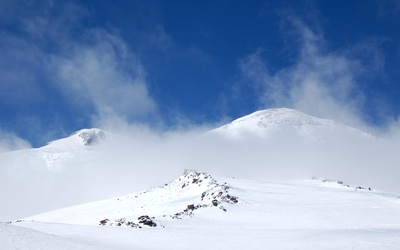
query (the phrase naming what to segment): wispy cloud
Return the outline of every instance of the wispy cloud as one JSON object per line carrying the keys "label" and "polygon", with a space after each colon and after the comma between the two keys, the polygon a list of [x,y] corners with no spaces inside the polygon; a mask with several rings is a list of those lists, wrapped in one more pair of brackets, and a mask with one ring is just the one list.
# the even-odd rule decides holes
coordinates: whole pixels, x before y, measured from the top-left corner
{"label": "wispy cloud", "polygon": [[0,130],[0,153],[16,150],[31,148],[31,144],[27,141],[19,137],[13,133],[11,132],[7,132]]}
{"label": "wispy cloud", "polygon": [[[22,10],[10,2],[2,4],[15,15],[1,14],[1,18],[14,26],[11,30],[3,29],[0,39],[0,72],[2,76],[0,80],[0,103],[9,109],[28,110],[32,105],[36,105],[36,115],[41,116],[40,112],[42,108],[47,110],[46,121],[51,128],[51,123],[59,124],[57,117],[61,117],[60,112],[66,112],[76,113],[72,116],[63,116],[72,123],[79,123],[84,126],[95,126],[104,122],[108,119],[120,119],[129,123],[152,116],[156,116],[157,110],[157,105],[149,93],[145,70],[140,60],[120,36],[112,30],[87,25],[86,18],[90,17],[90,12],[81,6],[72,3],[38,2],[33,1],[26,9]],[[168,37],[161,28],[158,43],[167,44]],[[44,134],[48,132],[44,127],[43,131],[30,131],[36,134]],[[64,135],[63,126],[61,126],[57,136]],[[34,111],[23,115],[35,116]],[[31,11],[30,7],[35,7],[35,11]],[[42,128],[38,125],[31,128]],[[37,117],[39,121],[44,117]],[[55,117],[53,122],[50,117]]]}
{"label": "wispy cloud", "polygon": [[[279,107],[283,106],[297,109],[316,116],[332,118],[354,125],[362,124],[362,108],[364,104],[364,95],[358,87],[358,78],[361,72],[365,72],[365,65],[355,56],[360,54],[349,49],[337,51],[327,49],[327,44],[320,32],[315,31],[296,16],[290,16],[285,21],[289,23],[292,30],[288,31],[295,42],[293,46],[298,50],[297,60],[291,65],[273,73],[268,69],[268,54],[261,49],[247,56],[240,61],[240,67],[243,75],[251,81],[258,95],[260,107]],[[378,52],[374,50],[374,68],[380,68],[383,62]],[[371,50],[375,47],[364,44]],[[357,47],[359,51],[364,49]]]}
{"label": "wispy cloud", "polygon": [[73,99],[75,103],[81,104],[82,108],[89,103],[95,107],[97,114],[97,118],[105,119],[109,116],[118,116],[129,121],[156,111],[156,104],[149,95],[147,88],[145,72],[140,62],[127,47],[122,40],[122,39],[103,30],[95,30],[90,32],[92,39],[90,44],[74,44],[68,54],[58,55],[51,57],[50,63],[55,69],[55,76],[62,91]]}

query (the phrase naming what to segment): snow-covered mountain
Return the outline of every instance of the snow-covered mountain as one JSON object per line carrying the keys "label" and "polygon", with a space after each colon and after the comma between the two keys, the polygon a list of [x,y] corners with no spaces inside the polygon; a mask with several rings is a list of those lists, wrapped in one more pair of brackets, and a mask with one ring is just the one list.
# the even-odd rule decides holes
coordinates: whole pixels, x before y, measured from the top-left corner
{"label": "snow-covered mountain", "polygon": [[[116,136],[103,130],[94,128],[92,129],[83,129],[74,133],[68,137],[53,141],[42,147],[9,152],[0,154],[0,188],[7,191],[0,192],[0,199],[6,202],[0,209],[0,220],[10,218],[14,218],[44,211],[74,204],[86,201],[88,199],[81,199],[77,195],[73,203],[62,197],[79,192],[86,193],[86,190],[76,190],[84,180],[82,178],[90,174],[99,163],[98,154],[95,148],[106,142],[111,141]],[[48,204],[47,208],[43,208],[43,204]],[[49,200],[54,201],[49,204]]]}
{"label": "snow-covered mountain", "polygon": [[[75,132],[71,136],[51,142],[40,148],[16,151],[0,154],[0,188],[11,192],[0,192],[0,198],[8,204],[0,209],[0,220],[14,219],[96,199],[101,199],[131,192],[134,189],[157,185],[157,179],[166,180],[185,168],[194,168],[214,171],[221,174],[241,176],[234,171],[233,164],[251,165],[258,169],[258,177],[269,178],[271,172],[264,172],[258,167],[263,157],[272,165],[280,169],[282,165],[290,165],[284,160],[274,159],[284,151],[292,155],[291,159],[295,159],[293,151],[282,142],[287,141],[291,144],[310,139],[336,139],[341,135],[346,141],[348,137],[369,138],[367,134],[330,120],[320,119],[289,109],[272,109],[255,112],[209,132],[206,139],[200,143],[195,138],[185,141],[179,145],[166,142],[164,147],[154,144],[146,145],[146,139],[139,141],[134,145],[122,136],[98,129],[85,129]],[[160,169],[167,168],[172,170],[163,170],[158,178],[151,177],[146,180],[138,176],[138,172],[147,175],[151,174],[150,170],[144,173],[142,169]],[[218,139],[221,135],[225,138],[244,138],[248,141],[225,142]],[[231,165],[230,170],[224,172],[219,169],[228,169],[225,165]],[[313,165],[303,161],[298,163]],[[251,174],[242,177],[250,178]],[[253,169],[246,173],[254,173]],[[248,149],[254,151],[249,154]],[[234,147],[236,151],[229,147]]]}
{"label": "snow-covered mountain", "polygon": [[89,161],[91,160],[90,156],[91,146],[100,144],[100,143],[112,138],[113,135],[100,129],[93,128],[91,129],[83,129],[75,132],[68,137],[53,141],[42,147],[38,148],[7,152],[7,153],[0,154],[0,158],[2,162],[1,168],[12,167],[14,171],[22,173],[22,172],[39,171],[42,169],[56,169],[63,166],[65,162],[78,160],[78,161],[87,159]]}
{"label": "snow-covered mountain", "polygon": [[[184,174],[176,179],[160,187],[128,195],[86,204],[76,206],[26,218],[24,220],[28,221],[55,222],[60,223],[90,225],[102,225],[119,226],[140,227],[147,224],[142,221],[145,217],[149,223],[153,217],[157,222],[162,219],[181,219],[185,217],[192,217],[197,210],[214,207],[226,212],[225,206],[229,204],[235,204],[239,202],[238,198],[230,194],[231,189],[226,182],[221,183],[207,173],[186,170]],[[148,226],[158,226],[155,222]]]}
{"label": "snow-covered mountain", "polygon": [[[374,183],[398,183],[391,159],[377,145],[382,142],[369,134],[334,121],[313,117],[289,108],[258,111],[196,137],[191,136],[170,140],[146,133],[122,136],[98,129],[83,129],[66,138],[53,141],[42,147],[0,154],[0,221],[15,221],[11,223],[0,223],[0,249],[241,249],[257,248],[266,249],[397,249],[400,244],[400,197],[396,195],[374,190]],[[342,182],[319,179],[298,181],[288,180],[294,176],[309,177],[316,174],[362,186],[348,185]],[[159,187],[150,188],[170,180],[185,168],[201,170],[205,172],[187,171],[181,176]],[[282,181],[272,181],[274,175],[284,177]],[[228,178],[215,176],[207,173],[236,177]]]}
{"label": "snow-covered mountain", "polygon": [[0,234],[0,248],[9,249],[15,246],[22,248],[59,249],[254,249],[397,249],[400,244],[400,196],[378,192],[366,187],[351,186],[339,181],[317,179],[284,183],[278,182],[255,181],[218,177],[195,171],[186,171],[183,175],[162,186],[133,194],[71,207],[22,219],[9,224],[0,224],[1,231],[7,234]]}
{"label": "snow-covered mountain", "polygon": [[290,133],[294,135],[298,135],[309,138],[324,140],[332,136],[352,134],[359,136],[371,137],[371,135],[340,123],[332,120],[325,119],[314,117],[293,109],[281,108],[261,110],[235,120],[228,124],[222,126],[213,130],[212,133],[218,133],[230,137],[243,137],[251,135],[262,136],[267,136],[279,133]]}

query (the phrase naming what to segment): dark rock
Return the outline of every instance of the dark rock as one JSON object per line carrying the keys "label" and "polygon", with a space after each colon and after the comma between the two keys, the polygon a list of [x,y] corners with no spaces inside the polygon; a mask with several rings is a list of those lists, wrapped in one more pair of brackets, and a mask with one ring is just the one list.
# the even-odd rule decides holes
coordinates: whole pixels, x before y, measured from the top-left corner
{"label": "dark rock", "polygon": [[146,215],[141,215],[143,216],[138,217],[139,223],[152,227],[156,227],[157,225],[150,217]]}
{"label": "dark rock", "polygon": [[232,196],[231,195],[230,199],[232,202],[237,203],[238,203],[238,201],[236,197]]}
{"label": "dark rock", "polygon": [[110,219],[103,219],[105,220],[101,220],[99,223],[99,225],[106,225],[109,220]]}

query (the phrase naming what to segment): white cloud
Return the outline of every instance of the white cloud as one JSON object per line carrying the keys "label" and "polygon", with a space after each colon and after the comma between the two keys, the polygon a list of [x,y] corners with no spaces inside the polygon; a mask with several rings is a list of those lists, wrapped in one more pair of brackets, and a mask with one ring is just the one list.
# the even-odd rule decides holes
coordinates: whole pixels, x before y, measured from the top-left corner
{"label": "white cloud", "polygon": [[129,50],[121,38],[111,34],[103,30],[95,30],[90,32],[91,37],[93,38],[90,44],[74,43],[69,54],[56,55],[52,57],[51,64],[55,68],[56,78],[61,89],[77,103],[82,104],[82,108],[89,104],[94,106],[100,118],[116,116],[129,120],[138,117],[147,115],[156,111],[156,104],[149,95],[145,78],[146,75],[140,62]]}
{"label": "white cloud", "polygon": [[[99,125],[109,119],[120,119],[129,122],[157,115],[157,105],[149,94],[145,70],[140,60],[119,35],[105,29],[85,26],[85,18],[91,14],[81,6],[70,3],[49,2],[34,2],[28,6],[34,8],[38,11],[33,11],[29,8],[21,10],[9,2],[6,4],[15,15],[12,19],[8,14],[9,21],[15,24],[16,32],[2,31],[0,38],[0,72],[2,76],[0,80],[0,104],[11,109],[23,110],[33,104],[37,107],[37,112],[29,113],[29,117],[40,116],[40,109],[42,105],[53,106],[51,102],[57,100],[59,107],[75,112],[77,120],[91,120],[91,126]],[[60,124],[56,117],[62,117],[65,110],[48,108],[53,112],[46,117],[55,117],[52,121],[46,120],[48,127]],[[39,125],[32,125],[43,130],[31,133],[47,133],[47,129]],[[63,128],[59,128],[58,134],[64,134]],[[36,119],[39,123],[43,119]],[[89,122],[84,122],[86,127]]]}
{"label": "white cloud", "polygon": [[13,133],[8,133],[4,131],[0,130],[0,153],[16,150],[31,148],[31,144],[27,141],[17,136]]}
{"label": "white cloud", "polygon": [[344,52],[325,51],[325,42],[322,36],[314,31],[297,18],[293,17],[289,19],[296,32],[295,33],[297,39],[299,50],[297,61],[289,67],[284,68],[273,74],[269,72],[267,64],[263,59],[263,51],[260,49],[254,53],[249,55],[241,60],[240,66],[242,73],[252,81],[259,96],[260,107],[266,107],[272,106],[279,107],[291,107],[319,117],[326,117],[345,122],[354,125],[361,125],[360,111],[364,101],[363,95],[357,87],[357,77],[363,67],[358,60],[352,57],[348,51]]}
{"label": "white cloud", "polygon": [[[296,42],[294,48],[298,50],[297,60],[291,65],[272,73],[268,66],[268,54],[260,49],[244,58],[240,62],[241,72],[251,83],[259,98],[260,108],[273,107],[288,107],[297,109],[314,116],[328,118],[346,123],[362,129],[368,127],[363,118],[363,107],[366,100],[362,90],[362,85],[361,79],[383,70],[385,61],[378,46],[383,40],[375,39],[368,39],[356,45],[341,50],[331,51],[327,50],[327,43],[320,32],[316,32],[296,17],[292,16],[286,17],[294,31],[290,33]],[[284,143],[284,136],[277,141],[275,145],[271,145],[271,163],[277,165],[283,172],[292,173],[313,173],[330,178],[336,178],[355,183],[398,192],[399,186],[393,176],[398,176],[400,159],[395,151],[400,146],[399,127],[396,122],[391,125],[391,131],[379,135],[387,140],[375,139],[366,141],[351,137],[345,137],[339,140],[335,139],[323,145],[310,145],[306,147]]]}

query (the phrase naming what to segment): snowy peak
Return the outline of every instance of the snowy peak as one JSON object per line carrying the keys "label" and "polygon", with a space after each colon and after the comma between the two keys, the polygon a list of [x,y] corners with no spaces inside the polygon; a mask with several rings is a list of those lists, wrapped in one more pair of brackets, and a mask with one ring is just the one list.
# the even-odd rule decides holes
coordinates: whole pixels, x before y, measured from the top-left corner
{"label": "snowy peak", "polygon": [[[50,212],[27,218],[23,221],[55,222],[59,223],[76,224],[110,226],[118,226],[140,228],[144,226],[154,227],[167,225],[171,220],[187,218],[192,217],[200,209],[210,209],[216,213],[222,213],[227,212],[227,205],[239,203],[239,198],[230,194],[231,188],[226,182],[221,184],[209,174],[198,172],[191,170],[186,170],[183,175],[168,183],[160,187],[128,195],[100,201],[75,206]],[[79,217],[75,215],[84,215]]]}
{"label": "snowy peak", "polygon": [[222,184],[220,183],[210,175],[206,173],[202,172],[198,172],[193,170],[185,170],[184,174],[180,177],[162,187],[169,192],[174,193],[179,195],[179,198],[184,197],[190,196],[195,197],[196,201],[193,205],[193,209],[197,207],[209,207],[214,206],[226,211],[222,204],[227,203],[234,204],[238,202],[238,198],[230,195],[228,193],[228,190],[232,188],[225,182]]}
{"label": "snowy peak", "polygon": [[323,139],[330,134],[336,131],[345,131],[367,135],[367,134],[352,128],[331,120],[314,117],[293,109],[281,108],[277,108],[275,109],[269,109],[257,111],[249,115],[236,119],[230,123],[213,130],[213,132],[220,133],[232,136],[239,136],[244,133],[253,133],[262,136],[272,133],[282,131],[291,131],[303,136],[309,137],[310,138]]}
{"label": "snowy peak", "polygon": [[296,110],[284,108],[279,108],[275,109],[270,109],[257,111],[249,115],[239,118],[228,124],[217,129],[220,130],[225,130],[235,128],[251,126],[255,128],[268,128],[291,127],[307,127],[313,126],[317,127],[324,126],[331,126],[335,124],[335,122],[331,120],[322,119],[310,116]]}

